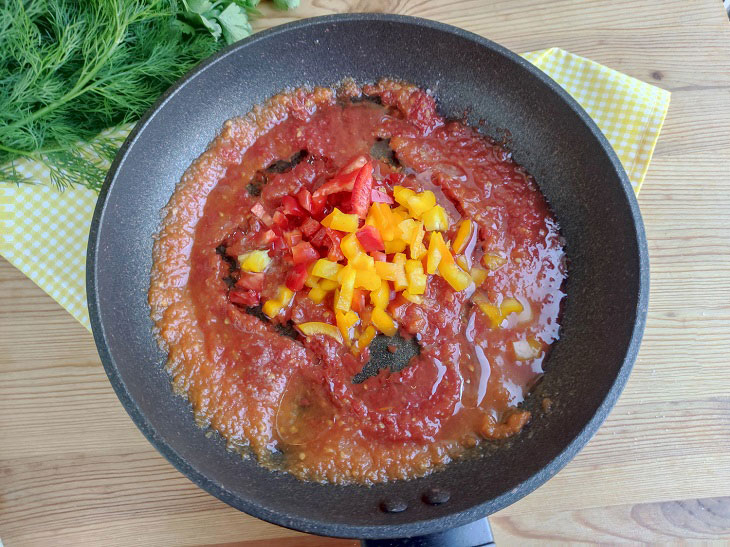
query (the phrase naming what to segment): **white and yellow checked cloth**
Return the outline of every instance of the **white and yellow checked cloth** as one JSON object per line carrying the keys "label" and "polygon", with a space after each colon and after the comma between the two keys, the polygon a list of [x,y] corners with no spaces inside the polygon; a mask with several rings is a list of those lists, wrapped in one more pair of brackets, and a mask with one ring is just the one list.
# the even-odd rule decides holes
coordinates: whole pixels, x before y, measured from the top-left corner
{"label": "white and yellow checked cloth", "polygon": [[[49,175],[42,166],[31,162],[19,162],[18,167],[33,184],[17,186],[0,182],[0,254],[32,280],[86,327],[90,329],[85,290],[85,262],[89,227],[97,196],[93,191],[79,188],[59,192],[50,186]],[[592,61],[556,48],[527,53],[523,56],[545,72],[574,97],[596,122],[615,149],[637,193],[641,186],[669,105],[670,92],[640,81]]]}

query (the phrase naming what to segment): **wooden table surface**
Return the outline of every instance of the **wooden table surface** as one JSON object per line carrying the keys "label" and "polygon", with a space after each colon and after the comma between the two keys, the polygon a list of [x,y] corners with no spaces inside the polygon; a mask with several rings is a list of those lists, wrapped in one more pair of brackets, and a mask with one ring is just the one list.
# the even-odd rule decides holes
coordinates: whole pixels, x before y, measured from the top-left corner
{"label": "wooden table surface", "polygon": [[[730,175],[730,26],[720,0],[649,0],[536,2],[525,0],[447,2],[443,0],[358,1],[316,0],[287,15],[265,8],[267,17],[254,26],[258,29],[297,18],[332,13],[340,10],[393,12],[432,18],[476,32],[519,52],[558,46],[672,91],[669,114],[639,200],[648,235],[651,263],[651,298],[647,328],[638,361],[620,401],[594,439],[561,473],[530,495],[490,518],[498,544],[517,544],[576,541],[584,542],[709,540],[730,542]],[[0,537],[6,545],[183,545],[216,544],[305,546],[357,544],[347,540],[325,540],[280,528],[242,514],[197,488],[159,455],[137,430],[118,401],[101,367],[91,335],[30,281],[0,259]]]}

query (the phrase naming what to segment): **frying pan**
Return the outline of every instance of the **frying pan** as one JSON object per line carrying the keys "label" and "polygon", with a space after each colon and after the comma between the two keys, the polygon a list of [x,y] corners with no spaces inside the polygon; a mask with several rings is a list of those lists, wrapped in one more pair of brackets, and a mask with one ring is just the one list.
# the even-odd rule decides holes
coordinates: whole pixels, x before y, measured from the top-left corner
{"label": "frying pan", "polygon": [[[603,421],[626,382],[638,350],[646,316],[649,280],[648,254],[642,222],[629,181],[609,143],[580,106],[551,79],[518,56],[493,42],[459,29],[423,19],[389,15],[359,14],[315,18],[277,27],[233,45],[202,63],[166,92],[137,125],[119,151],[102,188],[91,226],[87,267],[88,301],[94,336],[104,367],[122,404],[147,438],[172,464],[202,488],[241,511],[282,526],[320,535],[376,539],[427,536],[420,544],[462,541],[444,531],[469,524],[514,502],[552,477],[582,448]],[[507,133],[515,159],[534,175],[561,224],[570,266],[561,333],[546,366],[547,372],[534,397],[525,402],[536,418],[524,431],[481,458],[463,459],[425,478],[368,486],[304,483],[283,472],[272,472],[225,449],[223,440],[208,437],[194,423],[189,402],[173,394],[163,366],[166,357],[154,340],[147,302],[153,237],[159,228],[160,213],[186,168],[216,135],[225,120],[243,113],[286,87],[333,84],[348,76],[362,83],[388,76],[403,79],[434,91],[442,114],[456,119],[466,114],[471,125],[486,119],[485,133],[500,139]],[[468,536],[478,525],[458,530],[465,545],[484,544],[488,538]],[[544,413],[536,402],[544,395],[553,400],[552,412]]]}

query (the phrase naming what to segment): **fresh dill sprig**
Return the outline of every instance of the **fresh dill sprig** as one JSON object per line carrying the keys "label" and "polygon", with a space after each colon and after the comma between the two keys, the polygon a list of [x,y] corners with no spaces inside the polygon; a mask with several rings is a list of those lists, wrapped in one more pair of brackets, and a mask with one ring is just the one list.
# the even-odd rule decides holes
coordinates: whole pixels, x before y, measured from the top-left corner
{"label": "fresh dill sprig", "polygon": [[196,63],[214,52],[220,45],[210,33],[187,32],[176,22],[180,7],[175,0],[8,0],[0,3],[0,181],[19,183],[30,182],[17,167],[19,158],[27,158],[45,165],[54,184],[60,188],[79,185],[98,190],[120,143],[118,136],[101,134],[103,130],[136,120],[167,87]]}

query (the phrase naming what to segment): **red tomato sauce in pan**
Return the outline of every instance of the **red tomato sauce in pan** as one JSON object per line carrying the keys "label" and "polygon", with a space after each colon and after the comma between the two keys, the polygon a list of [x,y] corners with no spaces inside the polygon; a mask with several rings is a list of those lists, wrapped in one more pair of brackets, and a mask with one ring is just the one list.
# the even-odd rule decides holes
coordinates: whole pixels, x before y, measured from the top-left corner
{"label": "red tomato sauce in pan", "polygon": [[[169,353],[167,366],[176,392],[190,399],[198,423],[223,435],[230,448],[254,455],[263,466],[290,472],[301,479],[339,483],[371,483],[422,476],[459,457],[480,443],[518,434],[532,416],[520,406],[540,375],[549,347],[557,338],[566,267],[558,226],[533,178],[499,145],[463,123],[440,117],[433,96],[411,85],[385,80],[361,88],[350,82],[337,89],[301,89],[277,95],[247,115],[226,122],[221,133],[185,173],[165,210],[161,229],[155,242],[149,301],[161,346]],[[318,304],[308,297],[308,287],[299,290],[275,318],[268,318],[256,305],[276,298],[294,269],[286,243],[262,241],[269,228],[261,219],[275,216],[285,196],[294,196],[303,189],[313,194],[354,158],[364,155],[372,167],[372,182],[390,196],[394,181],[417,192],[432,191],[449,218],[444,240],[454,242],[460,224],[468,218],[475,226],[464,269],[481,268],[484,275],[466,289],[457,291],[441,276],[431,274],[418,304],[393,291],[386,311],[398,325],[398,345],[381,338],[358,350],[322,333],[304,337],[294,326],[309,322],[336,324],[331,293]],[[397,356],[405,348],[418,348],[403,369],[382,368],[362,381],[361,372],[373,357],[379,340]],[[262,276],[243,274],[235,258],[255,249],[266,249],[271,259]],[[353,331],[361,335],[372,313],[366,297],[358,304],[359,320]],[[255,290],[239,290],[244,279],[256,281]],[[339,203],[333,194],[320,217]],[[495,319],[486,309],[507,311]]]}

